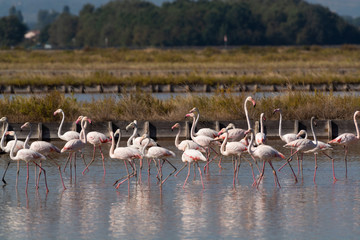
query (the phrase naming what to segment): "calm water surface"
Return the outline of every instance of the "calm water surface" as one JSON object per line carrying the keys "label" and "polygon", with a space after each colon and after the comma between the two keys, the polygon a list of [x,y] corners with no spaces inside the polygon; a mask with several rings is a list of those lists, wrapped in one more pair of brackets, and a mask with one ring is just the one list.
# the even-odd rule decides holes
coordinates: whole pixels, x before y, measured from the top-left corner
{"label": "calm water surface", "polygon": [[[154,167],[149,178],[145,168],[142,172],[142,183],[137,185],[135,179],[123,185],[117,190],[112,186],[115,179],[125,174],[123,163],[108,158],[109,145],[104,147],[106,166],[106,173],[104,177],[100,154],[96,155],[97,159],[85,176],[80,175],[85,165],[78,159],[76,182],[70,183],[69,168],[63,174],[67,190],[63,191],[57,170],[50,162],[42,164],[47,172],[50,193],[46,194],[42,176],[40,188],[37,192],[34,187],[34,170],[31,166],[28,194],[25,193],[26,165],[21,163],[19,186],[15,189],[16,164],[12,163],[6,178],[9,184],[0,189],[0,239],[225,239],[358,239],[360,232],[360,168],[359,147],[350,149],[348,179],[344,179],[345,172],[342,148],[335,148],[333,154],[338,182],[332,184],[332,174],[331,161],[320,155],[318,159],[318,171],[315,185],[312,180],[314,167],[313,155],[307,155],[304,160],[303,180],[295,185],[289,168],[285,167],[279,174],[281,189],[275,187],[272,172],[267,164],[263,184],[257,189],[251,186],[252,180],[250,168],[245,161],[241,165],[239,178],[234,189],[232,183],[233,172],[231,160],[227,158],[222,163],[223,169],[219,170],[216,164],[211,165],[209,174],[204,177],[205,189],[202,188],[198,173],[194,181],[192,172],[184,190],[182,186],[187,174],[186,169],[176,177],[170,177],[161,190],[156,182]],[[172,142],[160,142],[160,144],[175,151],[178,156],[170,161],[177,167],[181,168],[181,152],[175,150]],[[268,143],[289,156],[288,150],[282,149],[282,142],[273,140]],[[89,145],[85,150],[85,158],[90,161],[93,147]],[[54,157],[56,161],[64,165],[67,155],[63,154]],[[2,154],[0,169],[2,171],[8,156]],[[276,160],[273,165],[278,169],[283,163]],[[168,174],[171,167],[164,165],[164,174]],[[55,142],[60,147],[64,146],[64,142]],[[294,162],[295,172],[297,168]]]}

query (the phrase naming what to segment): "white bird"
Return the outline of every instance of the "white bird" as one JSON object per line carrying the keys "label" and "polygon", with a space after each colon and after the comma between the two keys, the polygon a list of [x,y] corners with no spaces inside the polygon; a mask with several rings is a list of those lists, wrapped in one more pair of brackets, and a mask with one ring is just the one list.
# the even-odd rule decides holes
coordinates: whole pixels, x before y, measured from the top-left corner
{"label": "white bird", "polygon": [[[205,170],[211,161],[212,162],[218,155],[218,154],[213,147],[221,145],[220,144],[220,143],[216,141],[211,137],[203,135],[199,135],[195,136],[195,114],[193,113],[189,113],[185,115],[187,116],[185,117],[192,117],[193,119],[193,123],[191,129],[191,138],[194,142],[198,144],[202,147],[206,149],[207,154],[207,163],[204,167],[204,172]],[[215,155],[211,160],[209,159],[210,153],[210,148],[215,154]]]}
{"label": "white bird", "polygon": [[[78,124],[78,121],[81,121],[81,127],[80,138],[78,139],[73,139],[68,141],[61,150],[61,153],[66,152],[70,153],[70,165],[72,161],[72,155],[81,150],[85,147],[87,142],[85,130],[85,121],[89,121],[91,124],[91,120],[85,116],[85,117],[78,118],[77,122]],[[76,155],[74,156],[75,176],[75,182],[76,180]],[[72,171],[69,173],[72,174]]]}
{"label": "white bird", "polygon": [[[135,120],[129,124],[126,128],[126,130],[127,130],[132,127],[134,129],[133,133],[129,139],[128,140],[128,146],[132,146],[137,148],[141,151],[143,147],[146,143],[147,142],[142,142],[142,137],[136,137],[137,135],[138,129],[137,120]],[[148,147],[157,146],[157,145],[156,141],[151,138],[149,138],[150,143],[149,141]],[[131,141],[132,141],[132,145],[131,145]]]}
{"label": "white bird", "polygon": [[[10,153],[10,152],[12,148],[15,143],[15,140],[8,141],[6,145],[5,144],[5,140],[6,136],[5,135],[8,130],[8,128],[9,126],[7,117],[2,117],[0,120],[1,123],[2,121],[5,125],[3,134],[1,139],[0,146],[1,150],[5,152],[6,153]],[[16,145],[14,149],[14,153],[15,153],[19,150],[24,148],[24,146],[25,142],[23,141],[18,140],[17,142],[16,140]],[[8,161],[6,168],[3,174],[2,180],[5,185],[8,183],[5,180],[5,176],[10,165],[11,161]],[[19,165],[19,160],[17,163],[17,170],[16,185],[17,185],[20,168]]]}
{"label": "white bird", "polygon": [[[60,149],[51,143],[44,141],[33,141],[28,149],[30,149],[43,155],[47,158],[50,153],[60,153]],[[25,142],[25,146],[28,146],[28,143],[30,138],[32,134],[32,127],[30,122],[27,122],[21,126],[21,129],[27,128],[31,129],[30,130],[27,137]],[[49,157],[50,160],[57,166],[60,176],[64,191],[66,188],[62,177],[60,165],[55,162],[57,161],[55,161]],[[39,181],[41,171],[40,170],[38,179]]]}
{"label": "white bird", "polygon": [[[200,128],[195,134],[195,129],[194,131],[194,135],[197,136],[207,136],[213,138],[217,137],[218,136],[218,132],[216,130],[209,128]],[[188,112],[190,113],[192,113],[196,112],[197,114],[196,121],[194,123],[195,125],[194,130],[196,127],[200,117],[200,113],[198,109],[198,108],[195,107]]]}
{"label": "white bird", "polygon": [[178,132],[175,138],[175,145],[180,151],[184,151],[187,149],[194,149],[205,152],[205,149],[198,144],[191,140],[184,140],[180,142],[179,138],[180,136],[181,131],[181,127],[179,123],[175,123],[171,128],[173,130],[176,128],[178,128]]}
{"label": "white bird", "polygon": [[356,135],[352,133],[344,133],[340,135],[334,139],[328,142],[330,144],[338,144],[344,146],[344,150],[345,152],[344,156],[346,175],[346,179],[347,177],[347,161],[348,149],[350,145],[354,145],[356,143],[360,140],[360,134],[356,118],[360,113],[360,111],[356,111],[353,117],[357,135]]}
{"label": "white bird", "polygon": [[227,130],[229,135],[228,140],[229,142],[234,141],[234,142],[239,141],[245,137],[245,134],[246,130],[244,129],[239,128],[235,128],[235,126],[233,123],[229,123],[227,127],[225,128],[223,128],[219,131],[218,136],[218,137],[214,139],[220,139],[224,140],[226,135],[225,132],[225,130]]}
{"label": "white bird", "polygon": [[[110,136],[112,140],[112,144],[110,149],[109,152],[109,156],[114,159],[123,160],[127,173],[127,175],[115,181],[113,185],[117,184],[116,189],[118,189],[122,183],[130,179],[131,177],[136,176],[136,167],[134,162],[133,161],[134,158],[142,158],[142,156],[140,156],[134,153],[133,149],[130,148],[132,147],[115,147],[115,143],[114,134],[111,130],[110,132]],[[118,142],[120,142],[121,137],[121,133],[120,129],[117,129],[116,133],[120,135],[119,136]],[[128,161],[133,171],[130,175],[127,165]],[[123,179],[123,178],[127,178],[125,180],[119,183],[117,183]]]}
{"label": "white bird", "polygon": [[[222,155],[235,157],[235,163],[233,159],[234,173],[233,182],[233,186],[235,186],[235,179],[237,175],[238,169],[238,165],[239,167],[240,165],[241,159],[241,155],[246,152],[248,151],[248,147],[241,142],[240,141],[236,142],[228,142],[228,132],[226,129],[225,134],[225,138],[222,144],[221,143],[220,151]],[[245,159],[250,165],[251,167],[254,183],[256,182],[252,164],[249,160]],[[239,165],[238,164],[238,159],[239,161]]]}
{"label": "white bird", "polygon": [[287,164],[292,160],[293,155],[294,155],[299,152],[301,157],[300,161],[302,162],[304,153],[317,147],[318,142],[313,128],[313,124],[315,117],[312,117],[311,120],[311,127],[312,133],[314,137],[314,141],[307,139],[297,139],[284,145],[285,148],[290,148],[294,150],[296,150],[285,160],[287,161],[283,166],[279,168],[279,171]]}
{"label": "white bird", "polygon": [[[169,177],[177,170],[176,168],[167,158],[176,156],[174,152],[162,147],[156,146],[149,147],[146,153],[145,152],[147,147],[150,142],[149,137],[147,134],[143,134],[141,142],[146,141],[145,145],[142,150],[142,156],[151,159],[155,162],[157,159],[159,164],[158,169],[158,174],[159,178],[158,179],[160,182],[160,186],[162,186],[168,178]],[[163,181],[162,179],[162,170],[163,164],[166,162],[171,165],[174,169]]]}
{"label": "white bird", "polygon": [[263,144],[265,144],[266,140],[266,134],[264,132],[264,128],[263,119],[265,122],[266,118],[264,117],[264,113],[261,113],[260,118],[260,125],[261,131],[257,133],[255,137],[256,141],[257,146],[258,145]]}
{"label": "white bird", "polygon": [[254,131],[251,127],[250,129],[251,135],[251,140],[249,144],[248,150],[249,154],[254,156],[254,157],[259,159],[263,161],[263,166],[259,180],[257,184],[256,183],[257,187],[258,187],[264,175],[265,165],[267,161],[273,170],[275,185],[275,187],[278,183],[279,187],[281,187],[275,170],[273,166],[271,161],[275,158],[285,159],[285,156],[281,153],[272,147],[268,145],[263,144],[256,147],[257,148],[253,147],[254,141]]}
{"label": "white bird", "polygon": [[193,163],[195,168],[195,164],[197,165],[200,176],[203,189],[205,188],[204,185],[202,177],[202,173],[199,166],[199,161],[205,161],[206,163],[206,157],[199,151],[195,149],[191,149],[189,143],[187,143],[187,145],[182,155],[182,162],[186,163],[184,165],[178,172],[175,176],[183,169],[188,165],[188,172],[187,176],[183,185],[183,189],[184,188],[190,174],[191,163]]}
{"label": "white bird", "polygon": [[41,169],[44,173],[44,177],[45,181],[46,191],[49,192],[48,186],[47,185],[46,174],[45,170],[35,161],[43,160],[46,160],[46,157],[43,155],[30,149],[21,149],[17,151],[16,156],[14,152],[14,151],[16,147],[17,139],[16,133],[13,131],[8,131],[7,134],[8,135],[14,136],[15,140],[15,144],[12,147],[10,153],[10,158],[13,160],[18,161],[22,160],[26,162],[27,166],[26,191],[25,189],[26,193],[28,188],[29,172],[29,163],[31,162],[33,163]]}
{"label": "white bird", "polygon": [[[97,131],[90,131],[92,132],[88,132],[86,135],[87,142],[93,145],[93,154],[92,159],[89,163],[85,168],[82,173],[84,176],[86,169],[87,171],[89,167],[95,160],[95,156],[97,146],[98,147],[101,154],[103,167],[104,175],[106,175],[105,163],[105,159],[102,150],[101,145],[105,143],[107,143],[111,141],[111,138],[108,137],[104,134]],[[86,124],[85,127],[86,129]]]}

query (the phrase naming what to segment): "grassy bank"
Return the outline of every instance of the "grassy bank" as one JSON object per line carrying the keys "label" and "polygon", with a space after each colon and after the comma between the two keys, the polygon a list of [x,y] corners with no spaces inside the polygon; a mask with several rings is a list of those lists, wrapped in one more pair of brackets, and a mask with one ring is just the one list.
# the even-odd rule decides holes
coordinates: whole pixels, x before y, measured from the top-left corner
{"label": "grassy bank", "polygon": [[[0,52],[0,84],[7,85],[11,84],[18,85],[58,85],[64,83],[70,85],[115,84],[127,85],[166,84],[203,83],[215,85],[219,83],[231,84],[246,83],[278,84],[335,83],[360,83],[360,46],[344,45],[336,47],[304,46],[300,47],[244,47],[224,49],[213,48],[191,49],[143,49],[139,50],[119,49],[99,49],[38,51],[12,50]],[[115,76],[108,72],[112,70],[151,71],[159,71],[149,76],[138,74]],[[207,74],[209,70],[229,70],[234,69],[245,72],[237,75],[231,74]],[[187,70],[187,74],[176,75],[166,73],[170,70]],[[57,71],[67,70],[66,74],[56,74]]]}
{"label": "grassy bank", "polygon": [[[195,106],[198,107],[201,113],[201,120],[213,121],[214,120],[240,120],[245,119],[243,103],[248,94],[236,96],[226,92],[221,92],[216,96],[199,96],[189,95],[185,97],[176,97],[166,100],[160,100],[153,97],[149,94],[139,92],[128,94],[122,94],[117,97],[110,97],[99,100],[94,100],[90,102],[81,102],[73,97],[65,97],[63,93],[56,92],[42,96],[20,97],[8,98],[0,99],[0,115],[8,117],[10,122],[17,122],[21,123],[26,121],[37,122],[48,122],[59,121],[58,117],[53,117],[53,112],[58,108],[62,108],[66,114],[68,121],[72,121],[80,115],[87,115],[95,121],[116,121],[120,120],[131,121],[135,119],[140,120],[148,120],[183,121],[186,113]],[[310,119],[312,115],[320,119],[352,119],[354,111],[360,110],[360,97],[354,96],[335,96],[331,94],[315,93],[316,94],[288,92],[286,95],[267,98],[256,99],[257,106],[249,111],[251,119],[258,119],[261,112],[265,113],[267,119],[278,119],[278,115],[274,116],[272,113],[275,108],[283,108],[283,119]]]}

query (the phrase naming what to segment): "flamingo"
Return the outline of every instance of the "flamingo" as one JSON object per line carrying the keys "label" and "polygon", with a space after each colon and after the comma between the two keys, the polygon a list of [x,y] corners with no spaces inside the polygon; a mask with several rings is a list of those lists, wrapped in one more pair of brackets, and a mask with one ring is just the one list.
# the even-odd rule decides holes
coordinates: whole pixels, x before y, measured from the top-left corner
{"label": "flamingo", "polygon": [[88,170],[88,167],[95,161],[95,157],[96,147],[98,147],[101,154],[103,166],[104,175],[106,174],[105,163],[105,161],[104,156],[102,151],[101,146],[103,143],[106,143],[111,141],[111,138],[109,138],[104,134],[96,131],[92,131],[86,134],[87,143],[88,142],[93,145],[93,155],[92,159],[88,165],[85,168],[82,173],[84,175],[86,170]]}
{"label": "flamingo", "polygon": [[[85,130],[85,121],[87,121],[91,123],[91,118],[90,120],[87,116],[83,117],[82,116],[78,118],[77,123],[80,121],[81,121],[81,127],[80,138],[78,139],[73,139],[68,141],[61,150],[61,153],[65,152],[69,152],[70,153],[69,157],[70,161],[70,165],[71,163],[73,154],[81,150],[85,147],[87,142]],[[75,174],[75,182],[76,180],[76,155],[74,156]]]}
{"label": "flamingo", "polygon": [[[142,153],[143,157],[149,158],[153,160],[154,161],[158,160],[159,162],[158,172],[158,176],[160,176],[159,180],[160,182],[160,186],[162,186],[168,178],[169,177],[177,170],[175,166],[166,158],[170,157],[174,157],[176,156],[174,152],[162,147],[156,146],[149,147],[146,153],[145,154],[145,150],[148,146],[150,142],[149,137],[147,134],[143,134],[141,142],[145,140],[147,140],[145,145],[142,150]],[[163,181],[162,179],[162,167],[165,162],[169,163],[174,169]]]}
{"label": "flamingo", "polygon": [[264,133],[264,129],[263,120],[266,120],[265,116],[264,118],[264,113],[261,113],[260,118],[260,124],[261,132],[257,133],[255,137],[256,141],[257,146],[258,145],[263,144],[265,144],[266,140],[266,134]]}
{"label": "flamingo", "polygon": [[[238,168],[238,163],[237,156],[239,159],[239,164],[240,166],[241,156],[243,153],[248,151],[248,147],[240,141],[236,142],[228,142],[228,135],[229,135],[227,130],[225,130],[225,134],[226,134],[225,138],[222,144],[221,143],[220,151],[222,155],[226,156],[230,156],[234,157],[235,155],[234,169],[233,186],[235,186],[235,179],[237,174]],[[253,166],[251,162],[246,159],[245,160],[250,164],[254,181],[254,183],[256,183],[255,174],[254,176]]]}
{"label": "flamingo", "polygon": [[336,144],[343,145],[344,147],[345,154],[344,157],[346,174],[345,175],[347,179],[347,159],[348,149],[350,145],[353,145],[359,141],[360,137],[359,129],[358,126],[356,118],[358,114],[359,116],[360,111],[356,111],[353,117],[357,135],[355,135],[352,133],[344,133],[340,135],[334,139],[328,142],[330,144]]}
{"label": "flamingo", "polygon": [[202,173],[199,166],[199,161],[207,161],[206,157],[198,150],[194,149],[192,149],[189,142],[187,142],[186,145],[187,145],[182,155],[182,162],[184,162],[185,163],[183,167],[179,170],[177,174],[184,168],[188,165],[188,172],[187,176],[183,185],[183,189],[184,188],[190,174],[191,163],[194,163],[194,168],[196,163],[200,176],[203,189],[205,188],[204,185],[202,177]]}
{"label": "flamingo", "polygon": [[[67,142],[73,139],[79,139],[80,137],[80,133],[76,131],[68,131],[63,134],[61,134],[63,125],[65,120],[65,114],[63,110],[61,109],[57,109],[54,113],[53,112],[54,116],[60,113],[62,114],[62,119],[59,126],[58,131],[58,137],[62,140]],[[64,172],[68,161],[69,163],[71,153],[70,152],[64,167]],[[85,162],[85,160],[83,155],[81,152],[81,156],[83,160],[85,166],[87,165]],[[76,152],[75,154],[75,159],[76,157]],[[70,167],[71,168],[72,168],[71,164]],[[70,170],[71,172],[73,171],[71,170]]]}
{"label": "flamingo", "polygon": [[181,131],[181,127],[179,123],[175,123],[171,128],[173,130],[176,128],[178,128],[178,132],[175,138],[175,145],[180,151],[184,151],[188,148],[189,149],[195,149],[200,151],[204,151],[204,148],[202,147],[198,144],[191,140],[184,140],[180,142],[179,139],[179,138]]}
{"label": "flamingo", "polygon": [[257,187],[258,187],[264,175],[265,166],[265,162],[268,162],[271,167],[273,170],[275,185],[275,186],[279,185],[279,188],[281,188],[276,172],[272,164],[271,160],[275,158],[278,158],[285,159],[285,156],[281,153],[272,147],[268,145],[262,144],[257,147],[253,150],[254,138],[254,131],[251,127],[248,132],[251,132],[251,138],[248,149],[249,154],[263,161],[263,166],[259,180],[257,184],[256,183]]}
{"label": "flamingo", "polygon": [[[304,153],[314,153],[315,159],[315,168],[313,180],[315,184],[316,172],[318,167],[317,164],[317,154],[320,153],[321,153],[326,156],[330,159],[332,160],[333,178],[333,182],[337,182],[337,178],[335,176],[334,163],[334,159],[325,152],[333,150],[330,144],[328,144],[318,140],[317,142],[317,146],[313,149],[307,151]],[[305,140],[307,137],[307,133],[305,130],[301,130],[298,134],[298,135],[303,134],[305,134]],[[313,141],[314,143],[316,142],[314,141]]]}
{"label": "flamingo", "polygon": [[226,135],[225,130],[229,131],[228,132],[228,141],[239,141],[245,137],[245,134],[246,130],[239,128],[235,128],[235,126],[233,123],[229,123],[227,127],[222,129],[218,132],[218,137],[214,139],[220,139],[224,140]]}
{"label": "flamingo", "polygon": [[[273,112],[274,115],[277,112],[279,112],[280,116],[279,123],[279,133],[280,139],[286,143],[287,144],[295,140],[300,138],[301,134],[300,135],[295,133],[290,133],[282,135],[282,110],[279,108],[275,109]],[[298,173],[299,175],[300,171],[300,163],[298,155],[297,155]],[[291,149],[291,156],[293,152],[293,149]]]}
{"label": "flamingo", "polygon": [[28,187],[29,173],[29,162],[32,162],[44,172],[44,176],[46,189],[46,192],[50,192],[47,185],[46,174],[45,170],[35,161],[42,160],[46,160],[46,157],[43,155],[30,149],[21,149],[17,151],[16,156],[14,152],[17,142],[17,136],[15,132],[13,131],[9,131],[8,130],[7,135],[14,136],[15,140],[14,139],[15,142],[10,151],[10,158],[13,160],[18,161],[22,160],[26,162],[27,166],[27,170],[26,187],[25,191],[27,192]]}
{"label": "flamingo", "polygon": [[[195,119],[195,115],[194,113],[190,113],[185,115],[187,116],[185,117],[192,117],[193,119],[193,123],[191,129],[191,139],[196,143],[202,147],[206,149],[207,155],[207,163],[204,167],[204,171],[211,161],[213,161],[218,155],[218,154],[212,147],[220,144],[212,138],[208,136],[203,135],[199,135],[195,136],[195,124],[196,126]],[[211,160],[209,160],[210,153],[210,149],[215,152],[216,156]]]}
{"label": "flamingo", "polygon": [[[211,138],[214,138],[218,136],[218,132],[217,131],[210,128],[201,128],[203,129],[199,129],[196,133],[194,131],[194,135],[197,136],[204,135],[202,136],[207,136]],[[197,114],[197,115],[195,123],[195,128],[198,122],[200,117],[200,113],[198,109],[198,108],[195,107],[188,112],[190,113],[196,112]]]}
{"label": "flamingo", "polygon": [[[47,158],[50,153],[60,153],[60,149],[58,148],[54,145],[48,142],[44,141],[35,141],[33,142],[32,142],[29,148],[30,149],[43,155]],[[27,137],[25,142],[25,146],[28,146],[28,142],[32,134],[32,127],[30,123],[31,122],[27,122],[21,126],[21,129],[28,128],[30,128],[30,130]],[[50,160],[57,166],[60,176],[64,191],[66,188],[62,177],[60,165],[55,162],[57,161],[55,161],[49,157]],[[40,178],[40,173],[42,172],[39,172],[39,176]]]}
{"label": "flamingo", "polygon": [[[115,142],[114,135],[113,131],[109,131],[112,143],[111,147],[109,151],[109,156],[114,159],[116,159],[123,160],[126,168],[127,174],[126,176],[119,179],[114,182],[113,186],[117,184],[116,189],[118,189],[122,183],[131,178],[131,177],[136,175],[136,169],[135,164],[133,161],[134,158],[142,158],[142,156],[135,155],[131,147],[115,147]],[[120,141],[121,137],[121,133],[120,129],[116,129],[118,130],[114,133],[119,134],[118,144]],[[130,175],[127,165],[128,161],[133,171]],[[126,177],[127,178],[123,181],[119,183],[118,182],[124,178]]]}
{"label": "flamingo", "polygon": [[[10,152],[12,148],[15,143],[15,140],[8,141],[6,145],[5,144],[5,135],[8,130],[8,128],[9,126],[7,117],[2,117],[0,120],[1,123],[2,121],[5,125],[5,127],[0,144],[0,149],[6,153],[10,153]],[[17,153],[17,151],[24,148],[24,146],[25,142],[23,141],[18,140],[17,142],[16,140],[16,145],[14,149],[14,153]],[[5,180],[5,176],[10,165],[11,161],[8,161],[6,168],[3,174],[2,180],[5,185],[8,183]],[[17,163],[17,169],[16,186],[17,184],[20,168],[19,167],[19,160]]]}
{"label": "flamingo", "polygon": [[285,148],[290,148],[294,150],[296,150],[285,160],[287,161],[284,165],[279,168],[279,172],[287,163],[290,163],[292,157],[297,153],[301,153],[301,159],[300,161],[302,162],[304,153],[317,147],[318,143],[317,138],[314,131],[313,124],[315,117],[312,117],[311,120],[311,127],[312,133],[314,137],[314,141],[312,141],[308,139],[297,139],[284,145]]}

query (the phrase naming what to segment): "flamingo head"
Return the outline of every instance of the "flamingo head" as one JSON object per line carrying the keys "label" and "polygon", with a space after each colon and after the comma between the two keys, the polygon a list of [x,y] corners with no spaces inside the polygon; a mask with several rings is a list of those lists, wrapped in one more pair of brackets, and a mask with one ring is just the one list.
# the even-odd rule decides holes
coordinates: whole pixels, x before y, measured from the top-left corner
{"label": "flamingo head", "polygon": [[7,122],[8,121],[7,117],[2,117],[0,120],[0,122]]}
{"label": "flamingo head", "polygon": [[21,129],[23,129],[27,127],[30,127],[31,126],[30,122],[28,122],[24,123],[21,127]]}
{"label": "flamingo head", "polygon": [[130,128],[134,128],[135,127],[135,123],[133,122],[129,123],[126,127],[126,130],[127,132]]}
{"label": "flamingo head", "polygon": [[245,101],[251,101],[253,105],[254,108],[256,105],[256,103],[254,99],[250,96],[248,97],[247,97]]}
{"label": "flamingo head", "polygon": [[63,112],[63,110],[62,109],[58,109],[54,112],[54,116],[58,114],[59,113]]}
{"label": "flamingo head", "polygon": [[192,111],[192,113],[189,113],[185,115],[185,119],[187,117],[193,117],[194,119],[195,115]]}
{"label": "flamingo head", "polygon": [[5,135],[8,136],[9,135],[10,136],[14,136],[15,134],[15,132],[13,131],[7,131]]}
{"label": "flamingo head", "polygon": [[198,108],[195,107],[193,108],[188,112],[191,113],[195,112],[199,113],[199,112]]}
{"label": "flamingo head", "polygon": [[280,108],[276,108],[278,109],[274,109],[273,114],[277,113],[275,112],[280,112],[281,113],[282,112]]}
{"label": "flamingo head", "polygon": [[171,128],[172,131],[174,128],[180,128],[180,124],[179,123],[175,123]]}
{"label": "flamingo head", "polygon": [[[354,114],[354,117],[358,115],[360,115],[360,111],[356,111]],[[1,121],[1,120],[0,119],[0,121]]]}
{"label": "flamingo head", "polygon": [[261,119],[262,117],[263,121],[266,121],[266,117],[265,117],[264,113],[261,113]]}
{"label": "flamingo head", "polygon": [[302,136],[302,135],[306,135],[307,134],[306,130],[300,130],[298,134],[297,133],[296,138],[298,138]]}
{"label": "flamingo head", "polygon": [[225,128],[228,129],[232,129],[230,128],[235,129],[235,125],[233,123],[229,123],[227,127]]}
{"label": "flamingo head", "polygon": [[91,125],[92,123],[91,119],[86,116],[79,116],[77,120],[76,119],[76,124],[77,124],[83,120],[84,118],[84,121],[88,121]]}
{"label": "flamingo head", "polygon": [[224,133],[227,132],[228,128],[222,128],[218,133],[217,135],[219,136]]}

